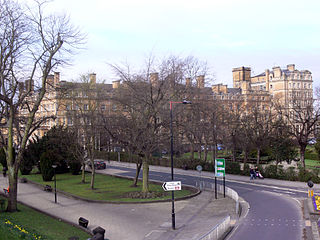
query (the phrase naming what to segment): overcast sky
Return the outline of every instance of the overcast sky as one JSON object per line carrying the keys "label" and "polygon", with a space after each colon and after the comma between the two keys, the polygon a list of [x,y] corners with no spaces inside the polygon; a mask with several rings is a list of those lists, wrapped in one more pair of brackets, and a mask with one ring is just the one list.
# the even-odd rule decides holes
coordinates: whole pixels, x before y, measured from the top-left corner
{"label": "overcast sky", "polygon": [[183,57],[191,55],[208,62],[208,65],[215,76],[215,83],[224,83],[232,87],[232,68],[243,66],[251,67],[255,75],[275,66],[285,67],[293,62],[299,70],[309,69],[313,74],[314,86],[320,85],[320,71],[319,67],[320,47],[320,0],[314,0],[207,0],[188,1],[184,0],[84,0],[55,0],[50,5],[50,10],[68,14],[74,24],[80,27],[88,36],[87,48],[74,57],[73,67],[59,69],[62,79],[67,80],[77,79],[80,74],[90,72],[96,72],[98,80],[115,81],[106,63],[117,63],[125,61],[139,66],[151,52],[158,57],[177,55]]}

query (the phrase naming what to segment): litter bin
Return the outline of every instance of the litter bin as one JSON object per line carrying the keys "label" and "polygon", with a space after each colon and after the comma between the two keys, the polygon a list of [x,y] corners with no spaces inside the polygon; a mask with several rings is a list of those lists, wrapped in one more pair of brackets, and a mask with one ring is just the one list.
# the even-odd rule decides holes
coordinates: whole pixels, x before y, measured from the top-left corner
{"label": "litter bin", "polygon": [[97,228],[93,229],[93,231],[92,231],[94,235],[98,234],[98,233],[102,235],[102,236],[104,240],[105,229],[101,228],[103,227],[98,226]]}
{"label": "litter bin", "polygon": [[88,220],[82,217],[80,217],[79,220],[79,225],[85,228],[87,228],[88,224]]}
{"label": "litter bin", "polygon": [[104,240],[104,238],[102,234],[98,233],[94,235],[91,239],[92,240]]}

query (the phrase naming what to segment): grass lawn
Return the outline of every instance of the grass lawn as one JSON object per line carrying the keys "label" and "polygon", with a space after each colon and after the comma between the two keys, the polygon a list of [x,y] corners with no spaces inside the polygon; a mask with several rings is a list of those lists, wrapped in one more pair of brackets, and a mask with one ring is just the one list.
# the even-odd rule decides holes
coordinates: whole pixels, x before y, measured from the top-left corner
{"label": "grass lawn", "polygon": [[85,240],[91,237],[90,235],[80,229],[38,212],[30,208],[20,204],[18,204],[18,208],[20,211],[15,213],[1,212],[0,215],[0,239],[3,240],[33,239],[63,240],[65,240],[72,236],[77,236],[81,240]]}
{"label": "grass lawn", "polygon": [[[69,173],[64,174],[56,174],[57,182],[57,189],[62,191],[67,192],[80,197],[93,200],[115,201],[126,202],[138,202],[158,200],[171,199],[171,192],[164,192],[161,185],[149,184],[149,188],[151,192],[165,193],[165,196],[162,196],[150,199],[145,199],[131,198],[127,196],[128,193],[133,192],[141,192],[141,182],[138,183],[138,188],[131,187],[133,181],[116,177],[100,174],[95,174],[95,188],[93,191],[90,186],[91,173],[86,173],[86,183],[81,183],[81,175],[73,175]],[[44,182],[40,174],[32,174],[22,176],[32,181],[39,183],[43,185],[50,185],[54,188],[54,181]],[[177,198],[189,195],[191,192],[188,190],[183,190],[177,191],[175,193],[176,198]]]}
{"label": "grass lawn", "polygon": [[313,169],[317,168],[315,167],[320,167],[320,162],[319,160],[305,159],[306,168]]}

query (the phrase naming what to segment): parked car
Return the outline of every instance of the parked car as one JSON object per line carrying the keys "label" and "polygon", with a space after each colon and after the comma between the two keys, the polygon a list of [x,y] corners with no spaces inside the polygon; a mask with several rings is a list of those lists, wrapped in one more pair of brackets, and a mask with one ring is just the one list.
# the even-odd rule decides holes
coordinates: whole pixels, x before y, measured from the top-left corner
{"label": "parked car", "polygon": [[[106,169],[106,163],[104,161],[100,160],[94,160],[94,165],[95,169],[99,170],[100,169]],[[86,163],[90,168],[92,168],[91,163],[90,159],[89,161],[88,159]]]}
{"label": "parked car", "polygon": [[308,143],[308,144],[313,145],[317,143],[316,138],[313,138],[309,140]]}

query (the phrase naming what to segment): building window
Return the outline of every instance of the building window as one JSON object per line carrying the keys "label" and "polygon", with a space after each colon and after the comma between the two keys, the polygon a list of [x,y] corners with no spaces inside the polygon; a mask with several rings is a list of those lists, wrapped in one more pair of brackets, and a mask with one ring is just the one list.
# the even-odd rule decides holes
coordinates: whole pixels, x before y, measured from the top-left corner
{"label": "building window", "polygon": [[67,120],[67,122],[68,126],[72,126],[73,125],[73,121],[72,117],[68,117]]}
{"label": "building window", "polygon": [[106,105],[102,104],[101,107],[101,111],[105,111],[106,109]]}
{"label": "building window", "polygon": [[84,109],[85,111],[89,110],[88,105],[89,104],[84,104]]}
{"label": "building window", "polygon": [[274,86],[270,85],[270,89],[274,88],[272,87]]}

